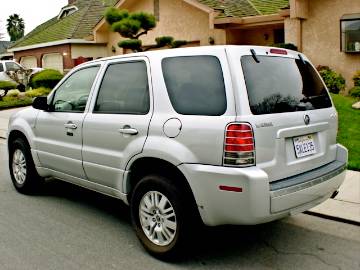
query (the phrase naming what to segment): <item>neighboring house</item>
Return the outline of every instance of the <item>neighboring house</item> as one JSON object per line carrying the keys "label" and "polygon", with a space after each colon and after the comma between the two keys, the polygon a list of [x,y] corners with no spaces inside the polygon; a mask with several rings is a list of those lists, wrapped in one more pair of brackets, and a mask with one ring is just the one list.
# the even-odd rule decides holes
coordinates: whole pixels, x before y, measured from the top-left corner
{"label": "neighboring house", "polygon": [[50,68],[57,69],[62,72],[66,72],[77,64],[85,61],[107,56],[106,44],[98,43],[94,43],[92,35],[92,30],[102,17],[107,7],[112,6],[118,1],[115,0],[69,0],[68,5],[62,8],[57,17],[53,18],[37,27],[23,38],[15,43],[9,50],[14,53],[15,59],[24,66],[29,68],[36,67]]}
{"label": "neighboring house", "polygon": [[13,42],[7,41],[0,41],[0,60],[8,60],[13,59],[14,55],[13,53],[7,51],[7,50],[12,43]]}
{"label": "neighboring house", "polygon": [[[154,14],[158,22],[157,27],[142,38],[144,45],[153,45],[155,37],[165,35],[172,36],[176,39],[183,39],[189,41],[191,46],[217,44],[240,44],[271,45],[277,43],[292,43],[308,56],[315,65],[327,65],[344,76],[347,82],[348,87],[352,87],[352,77],[356,70],[360,70],[360,1],[348,0],[170,0],[119,0],[116,5],[119,9],[126,9],[131,12],[138,11],[146,11]],[[123,50],[116,45],[121,39],[119,34],[110,31],[107,23],[103,19],[95,26],[93,35],[95,42],[107,44],[107,55],[123,54]]]}

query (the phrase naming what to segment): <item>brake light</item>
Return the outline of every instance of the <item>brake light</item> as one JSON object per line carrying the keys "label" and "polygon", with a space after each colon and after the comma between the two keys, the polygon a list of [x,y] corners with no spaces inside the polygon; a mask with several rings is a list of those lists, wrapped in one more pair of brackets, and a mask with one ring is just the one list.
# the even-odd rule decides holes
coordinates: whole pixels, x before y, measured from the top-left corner
{"label": "brake light", "polygon": [[287,51],[286,50],[278,49],[270,49],[270,53],[276,54],[287,55]]}
{"label": "brake light", "polygon": [[232,123],[227,126],[225,134],[223,164],[226,166],[236,166],[243,167],[255,165],[255,148],[253,132],[251,125],[246,123]]}

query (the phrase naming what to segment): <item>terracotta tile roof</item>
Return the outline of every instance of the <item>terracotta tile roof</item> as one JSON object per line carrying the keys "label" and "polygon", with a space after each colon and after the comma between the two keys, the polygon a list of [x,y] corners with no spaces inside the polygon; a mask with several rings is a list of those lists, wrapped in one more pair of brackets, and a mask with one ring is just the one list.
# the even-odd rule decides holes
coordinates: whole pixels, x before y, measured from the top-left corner
{"label": "terracotta tile roof", "polygon": [[289,0],[197,0],[197,1],[210,7],[219,10],[220,13],[218,17],[244,17],[260,15],[266,15],[273,14],[277,13],[280,9],[289,6]]}
{"label": "terracotta tile roof", "polygon": [[32,45],[42,43],[67,39],[83,39],[91,34],[94,27],[102,18],[106,8],[115,5],[118,0],[76,0],[71,6],[75,5],[79,10],[61,19],[55,17],[42,24],[37,27],[23,38],[16,42],[12,47],[12,48]]}

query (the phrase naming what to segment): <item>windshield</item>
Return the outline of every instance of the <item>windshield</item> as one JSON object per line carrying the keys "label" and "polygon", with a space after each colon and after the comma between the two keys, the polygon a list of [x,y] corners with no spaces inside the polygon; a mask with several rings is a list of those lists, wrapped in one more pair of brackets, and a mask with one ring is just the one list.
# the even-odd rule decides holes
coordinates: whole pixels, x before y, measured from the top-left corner
{"label": "windshield", "polygon": [[241,59],[249,100],[250,106],[252,113],[257,115],[262,114],[280,113],[311,110],[318,109],[327,108],[332,106],[330,98],[323,83],[314,69],[308,62],[297,59],[281,57],[263,56],[257,56],[259,63],[256,62],[252,56],[243,56]]}

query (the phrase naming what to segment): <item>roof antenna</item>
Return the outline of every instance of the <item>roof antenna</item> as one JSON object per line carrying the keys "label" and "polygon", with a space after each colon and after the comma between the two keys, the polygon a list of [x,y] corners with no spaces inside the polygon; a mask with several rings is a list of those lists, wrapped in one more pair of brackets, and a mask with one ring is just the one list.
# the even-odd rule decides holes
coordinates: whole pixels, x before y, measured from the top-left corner
{"label": "roof antenna", "polygon": [[304,59],[301,54],[298,54],[300,60],[301,60],[304,65],[306,65],[306,61]]}
{"label": "roof antenna", "polygon": [[252,55],[252,56],[256,63],[260,63],[260,62],[257,56],[255,51],[253,50],[255,49],[250,49],[250,51]]}

